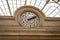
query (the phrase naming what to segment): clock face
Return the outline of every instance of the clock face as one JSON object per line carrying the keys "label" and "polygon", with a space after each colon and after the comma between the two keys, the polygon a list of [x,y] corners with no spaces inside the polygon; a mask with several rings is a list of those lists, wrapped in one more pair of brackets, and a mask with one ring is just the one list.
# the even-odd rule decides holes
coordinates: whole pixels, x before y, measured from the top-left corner
{"label": "clock face", "polygon": [[26,13],[22,13],[22,15],[20,17],[20,24],[26,27],[37,27],[40,22],[40,18],[38,17],[39,16],[34,13],[30,12],[24,12]]}

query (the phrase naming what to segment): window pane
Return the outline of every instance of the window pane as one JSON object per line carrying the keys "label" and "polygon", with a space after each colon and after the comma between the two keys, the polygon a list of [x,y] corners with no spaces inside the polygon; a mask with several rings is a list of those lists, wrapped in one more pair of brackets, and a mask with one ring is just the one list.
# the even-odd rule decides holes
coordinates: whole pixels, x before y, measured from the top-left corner
{"label": "window pane", "polygon": [[[7,0],[8,1],[4,0],[0,0],[0,16],[12,16],[14,15],[15,10],[18,10],[16,9],[22,6],[25,6],[25,1],[26,1],[26,7],[27,5],[36,7],[40,9],[46,16],[47,17],[60,17],[60,10],[59,12],[60,8],[60,1],[58,2],[56,2],[52,0],[48,1],[49,0]],[[8,3],[7,4],[7,2],[8,2]],[[9,10],[9,8],[10,8],[10,9]],[[13,15],[11,15],[11,14],[12,14]]]}

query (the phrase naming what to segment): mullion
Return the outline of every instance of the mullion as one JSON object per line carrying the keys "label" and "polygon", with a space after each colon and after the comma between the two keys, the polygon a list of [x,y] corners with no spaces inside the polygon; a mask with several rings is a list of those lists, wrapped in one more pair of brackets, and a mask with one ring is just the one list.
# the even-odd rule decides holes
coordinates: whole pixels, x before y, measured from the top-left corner
{"label": "mullion", "polygon": [[48,11],[52,6],[51,7],[50,6],[48,10],[47,8],[47,11],[45,13],[48,12]]}
{"label": "mullion", "polygon": [[26,7],[27,0],[25,0],[25,4],[24,4]]}
{"label": "mullion", "polygon": [[8,0],[6,0],[9,11],[11,16],[12,16],[12,15],[9,3],[8,4]]}
{"label": "mullion", "polygon": [[60,1],[60,0],[58,0],[57,3]]}
{"label": "mullion", "polygon": [[14,13],[14,9],[13,0],[12,1],[13,11]]}
{"label": "mullion", "polygon": [[17,7],[17,0],[16,1],[16,9]]}
{"label": "mullion", "polygon": [[49,2],[49,0],[47,0],[43,8],[42,7],[42,11]]}
{"label": "mullion", "polygon": [[48,15],[47,16],[51,15],[59,6],[58,6]]}
{"label": "mullion", "polygon": [[60,11],[56,14],[52,16],[55,16],[60,13]]}
{"label": "mullion", "polygon": [[[54,15],[55,16],[60,13],[60,11]],[[59,10],[60,10],[60,9],[59,8]]]}
{"label": "mullion", "polygon": [[6,11],[6,14],[8,14],[4,5],[2,0],[1,1],[3,6],[5,11]]}
{"label": "mullion", "polygon": [[20,7],[21,5],[21,0],[20,1]]}
{"label": "mullion", "polygon": [[30,6],[32,1],[33,0],[30,0]]}
{"label": "mullion", "polygon": [[39,7],[41,3],[42,0],[41,0],[38,6]]}
{"label": "mullion", "polygon": [[35,0],[34,7],[35,5],[37,0]]}
{"label": "mullion", "polygon": [[4,15],[5,17],[5,14],[2,8],[0,6],[0,8]]}
{"label": "mullion", "polygon": [[59,0],[56,2],[57,1],[52,0],[56,3],[60,2],[59,1]]}

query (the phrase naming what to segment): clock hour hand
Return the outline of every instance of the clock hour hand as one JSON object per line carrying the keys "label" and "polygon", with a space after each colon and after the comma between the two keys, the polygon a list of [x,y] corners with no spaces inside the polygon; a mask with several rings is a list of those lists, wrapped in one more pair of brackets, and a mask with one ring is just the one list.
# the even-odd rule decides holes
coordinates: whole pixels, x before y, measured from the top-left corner
{"label": "clock hour hand", "polygon": [[29,21],[36,18],[36,16],[33,17],[28,19],[28,21]]}

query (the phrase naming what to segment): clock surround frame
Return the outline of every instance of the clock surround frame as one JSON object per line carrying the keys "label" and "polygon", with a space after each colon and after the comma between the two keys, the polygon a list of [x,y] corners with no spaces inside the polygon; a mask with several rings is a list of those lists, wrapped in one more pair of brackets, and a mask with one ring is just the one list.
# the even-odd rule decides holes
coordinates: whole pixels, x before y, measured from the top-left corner
{"label": "clock surround frame", "polygon": [[[36,26],[38,27],[34,27],[33,28],[37,28],[42,27],[43,22],[45,18],[45,16],[41,10],[35,7],[31,6],[23,6],[19,8],[15,11],[14,16],[16,20],[19,24],[20,26],[25,28],[29,28],[29,27],[24,27],[24,25],[21,25],[20,21],[21,23],[21,21],[19,17],[24,13],[26,12],[30,12],[34,13],[38,16],[40,20],[38,21],[40,21],[38,25]],[[31,28],[33,27],[30,27]]]}

